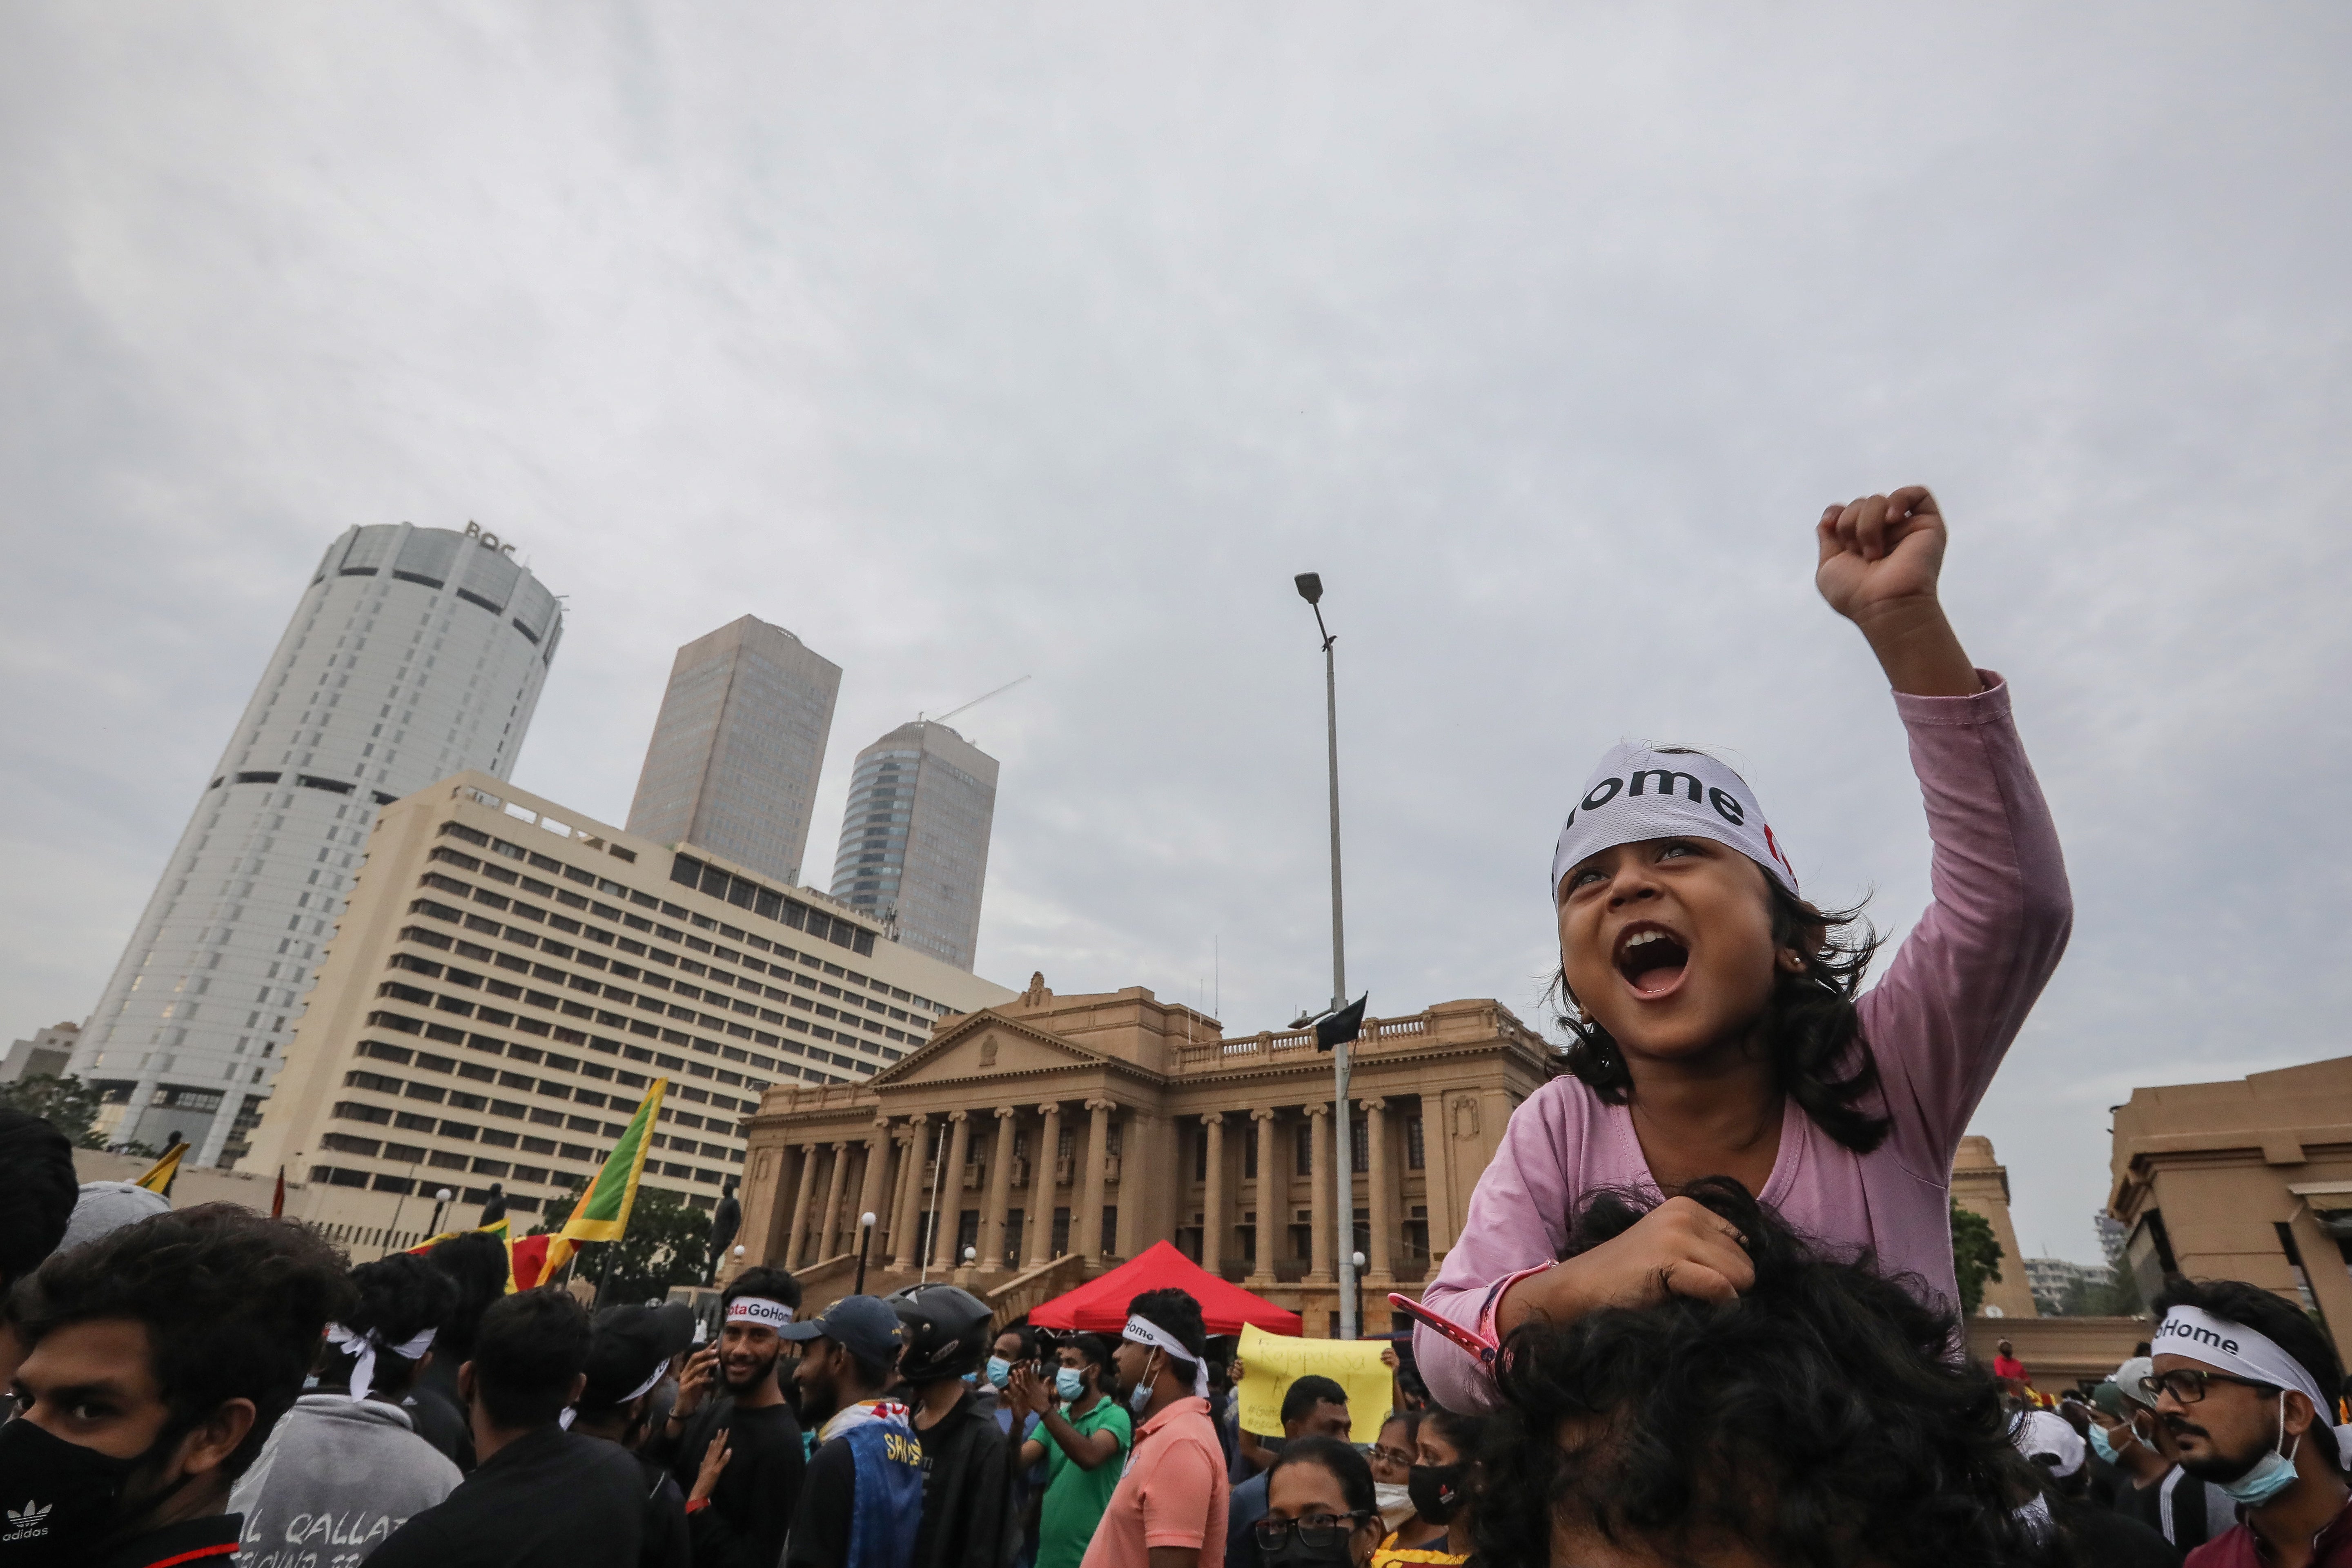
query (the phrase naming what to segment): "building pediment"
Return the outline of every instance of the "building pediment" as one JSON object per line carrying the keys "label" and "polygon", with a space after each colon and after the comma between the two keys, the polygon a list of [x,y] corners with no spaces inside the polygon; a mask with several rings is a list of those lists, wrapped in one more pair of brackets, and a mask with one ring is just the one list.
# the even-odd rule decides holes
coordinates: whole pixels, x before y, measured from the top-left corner
{"label": "building pediment", "polygon": [[1100,1068],[1113,1059],[991,1008],[963,1016],[919,1050],[874,1077],[869,1087],[882,1092],[929,1084],[1009,1078],[1075,1068]]}

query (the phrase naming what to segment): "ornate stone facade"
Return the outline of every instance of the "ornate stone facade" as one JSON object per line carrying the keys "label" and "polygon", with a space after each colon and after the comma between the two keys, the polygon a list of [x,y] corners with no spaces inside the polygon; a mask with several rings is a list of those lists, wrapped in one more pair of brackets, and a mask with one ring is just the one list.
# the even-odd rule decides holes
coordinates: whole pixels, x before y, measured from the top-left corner
{"label": "ornate stone facade", "polygon": [[1407,1018],[1367,1019],[1353,1058],[1354,1214],[1344,1237],[1336,1210],[1331,1061],[1305,1029],[1226,1039],[1218,1022],[1139,988],[1058,998],[1037,978],[1019,999],[940,1022],[929,1043],[863,1084],[773,1088],[749,1123],[744,1227],[730,1269],[764,1262],[794,1268],[809,1292],[808,1311],[851,1289],[863,1214],[875,1215],[866,1288],[879,1292],[922,1277],[957,1279],[990,1297],[1008,1318],[1163,1239],[1226,1278],[1303,1314],[1310,1335],[1329,1333],[1338,1310],[1337,1265],[1342,1245],[1363,1253],[1364,1322],[1387,1325],[1386,1291],[1414,1291],[1454,1243],[1473,1187],[1514,1108],[1544,1081],[1554,1054],[1543,1039],[1493,1000],[1450,1001]]}

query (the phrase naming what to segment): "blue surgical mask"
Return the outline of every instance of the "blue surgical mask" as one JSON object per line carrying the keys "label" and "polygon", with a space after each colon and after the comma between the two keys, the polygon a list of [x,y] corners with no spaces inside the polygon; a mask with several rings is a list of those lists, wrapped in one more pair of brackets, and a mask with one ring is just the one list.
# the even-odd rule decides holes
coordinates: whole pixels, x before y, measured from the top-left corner
{"label": "blue surgical mask", "polygon": [[1007,1359],[998,1356],[992,1356],[987,1363],[986,1373],[988,1381],[994,1387],[1001,1390],[1008,1387],[1012,1364]]}
{"label": "blue surgical mask", "polygon": [[2089,1426],[2088,1438],[2091,1447],[2100,1459],[2110,1464],[2117,1463],[2119,1458],[2118,1451],[2110,1440],[2106,1428],[2095,1422]]}
{"label": "blue surgical mask", "polygon": [[1057,1371],[1055,1380],[1055,1391],[1058,1397],[1066,1403],[1074,1403],[1085,1395],[1085,1383],[1083,1373],[1076,1368],[1064,1367]]}
{"label": "blue surgical mask", "polygon": [[1138,1415],[1143,1415],[1149,1405],[1156,1375],[1149,1357],[1144,1369],[1144,1373],[1128,1394],[1127,1402],[1131,1411]]}
{"label": "blue surgical mask", "polygon": [[[2219,1483],[2222,1490],[2239,1503],[2249,1508],[2259,1508],[2292,1485],[2299,1477],[2292,1459],[2300,1443],[2299,1436],[2292,1447],[2275,1447],[2262,1457],[2249,1470],[2233,1481]],[[2279,1396],[2279,1445],[2284,1445],[2283,1392]]]}
{"label": "blue surgical mask", "polygon": [[961,1375],[962,1380],[970,1386],[977,1386],[979,1373],[969,1372]]}

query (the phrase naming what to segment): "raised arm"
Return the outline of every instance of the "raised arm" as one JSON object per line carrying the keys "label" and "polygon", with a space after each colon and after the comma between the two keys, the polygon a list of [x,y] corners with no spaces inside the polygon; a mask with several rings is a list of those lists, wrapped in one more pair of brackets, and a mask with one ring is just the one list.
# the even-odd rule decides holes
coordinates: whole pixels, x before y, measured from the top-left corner
{"label": "raised arm", "polygon": [[2071,931],[2072,900],[2055,826],[2012,722],[2006,684],[1969,663],[1936,594],[1947,531],[1934,497],[1921,487],[1826,509],[1817,530],[1821,556],[1816,583],[1827,602],[1862,629],[1887,676],[1906,729],[1930,827],[1932,903],[1914,927],[1882,980],[1857,1005],[1884,1078],[1899,1154],[1921,1179],[1943,1182],[1966,1123],[2063,953]]}

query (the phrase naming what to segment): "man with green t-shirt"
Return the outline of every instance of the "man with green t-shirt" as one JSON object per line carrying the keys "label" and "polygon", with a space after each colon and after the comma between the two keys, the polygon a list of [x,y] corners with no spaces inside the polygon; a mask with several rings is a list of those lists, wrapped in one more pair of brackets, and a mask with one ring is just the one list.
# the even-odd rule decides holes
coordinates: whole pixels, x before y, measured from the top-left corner
{"label": "man with green t-shirt", "polygon": [[1133,1425],[1128,1410],[1103,1393],[1101,1384],[1110,1366],[1110,1350],[1100,1335],[1080,1334],[1059,1348],[1056,1383],[1050,1389],[1022,1365],[1013,1371],[1007,1397],[1016,1409],[1038,1414],[1042,1435],[1024,1443],[1018,1467],[1024,1471],[1043,1458],[1049,1468],[1041,1506],[1035,1568],[1077,1568],[1122,1473],[1121,1458],[1132,1444]]}

